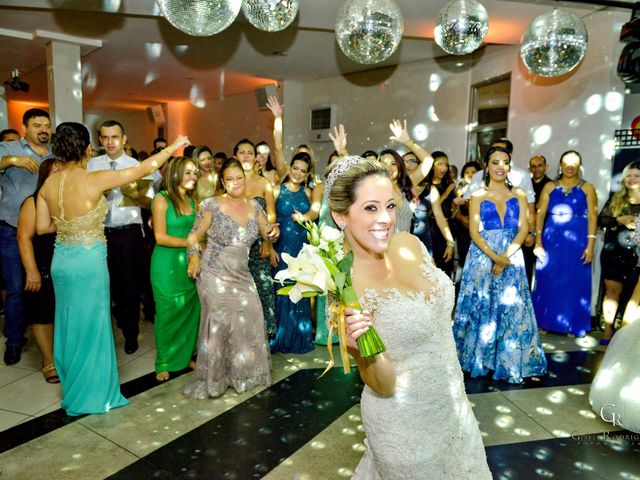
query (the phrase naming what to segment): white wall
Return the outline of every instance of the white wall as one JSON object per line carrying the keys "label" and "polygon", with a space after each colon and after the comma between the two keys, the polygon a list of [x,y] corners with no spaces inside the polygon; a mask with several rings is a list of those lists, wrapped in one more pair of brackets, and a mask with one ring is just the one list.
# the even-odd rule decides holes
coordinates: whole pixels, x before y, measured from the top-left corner
{"label": "white wall", "polygon": [[[607,197],[611,167],[610,156],[614,131],[621,126],[624,86],[616,74],[617,61],[623,46],[618,40],[620,26],[628,20],[628,12],[601,11],[583,18],[590,34],[589,48],[584,60],[574,72],[558,79],[545,79],[531,75],[519,60],[518,46],[489,46],[471,58],[451,57],[437,61],[425,61],[345,76],[336,77],[293,85],[291,98],[301,111],[291,119],[286,117],[285,138],[289,147],[298,143],[308,143],[308,113],[311,106],[319,104],[337,104],[338,123],[344,123],[348,132],[348,150],[353,153],[361,153],[366,149],[379,150],[390,145],[388,124],[394,118],[406,118],[413,136],[428,150],[442,150],[448,153],[452,163],[460,166],[465,162],[471,85],[511,72],[512,76],[509,135],[515,146],[514,163],[526,167],[529,157],[543,153],[555,171],[560,154],[569,148],[582,152],[587,180],[594,183],[603,202]],[[325,163],[333,148],[331,143],[312,143],[321,164]],[[284,82],[285,100],[289,82]],[[287,100],[287,108],[294,106]]]}

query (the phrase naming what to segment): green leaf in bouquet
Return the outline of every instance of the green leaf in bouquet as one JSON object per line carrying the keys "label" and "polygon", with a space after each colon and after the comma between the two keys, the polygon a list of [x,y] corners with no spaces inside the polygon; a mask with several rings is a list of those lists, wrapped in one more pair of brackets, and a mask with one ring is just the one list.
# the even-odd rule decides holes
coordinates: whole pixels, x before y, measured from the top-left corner
{"label": "green leaf in bouquet", "polygon": [[346,276],[343,272],[339,271],[334,275],[333,274],[334,281],[336,285],[338,292],[342,292],[344,288],[346,280]]}
{"label": "green leaf in bouquet", "polygon": [[353,251],[349,251],[342,260],[339,261],[337,265],[341,272],[343,272],[346,276],[350,276],[353,263],[354,259]]}
{"label": "green leaf in bouquet", "polygon": [[277,294],[282,295],[288,295],[288,293],[292,290],[295,285],[296,284],[292,284],[292,285],[285,286],[277,290]]}
{"label": "green leaf in bouquet", "polygon": [[319,292],[314,291],[312,292],[306,292],[302,293],[302,297],[305,298],[310,298],[315,297],[319,295]]}
{"label": "green leaf in bouquet", "polygon": [[323,257],[324,262],[328,269],[332,277],[335,278],[336,274],[340,273],[340,270],[336,267],[332,261],[328,259]]}

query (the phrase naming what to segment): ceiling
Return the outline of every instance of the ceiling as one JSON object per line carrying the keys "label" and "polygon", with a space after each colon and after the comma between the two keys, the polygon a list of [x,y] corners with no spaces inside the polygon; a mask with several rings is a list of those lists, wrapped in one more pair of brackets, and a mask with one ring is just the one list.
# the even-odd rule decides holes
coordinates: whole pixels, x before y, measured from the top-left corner
{"label": "ceiling", "polygon": [[[292,26],[282,32],[266,33],[253,28],[240,14],[230,28],[212,37],[192,37],[174,28],[161,16],[154,0],[0,0],[0,80],[9,79],[13,68],[20,69],[22,80],[30,84],[30,92],[8,92],[8,99],[47,102],[45,38],[37,37],[33,40],[15,37],[38,30],[102,41],[102,47],[83,46],[82,50],[84,110],[144,108],[150,104],[169,101],[196,101],[252,91],[256,87],[281,79],[307,81],[367,70],[372,67],[355,63],[343,55],[336,43],[333,29],[342,0],[300,0],[299,14]],[[603,7],[555,1],[481,0],[489,12],[490,26],[486,42],[496,44],[517,44],[532,19],[559,4],[582,17]],[[448,0],[395,0],[405,18],[404,38],[397,52],[379,67],[422,60],[447,55],[432,40],[435,17]]]}

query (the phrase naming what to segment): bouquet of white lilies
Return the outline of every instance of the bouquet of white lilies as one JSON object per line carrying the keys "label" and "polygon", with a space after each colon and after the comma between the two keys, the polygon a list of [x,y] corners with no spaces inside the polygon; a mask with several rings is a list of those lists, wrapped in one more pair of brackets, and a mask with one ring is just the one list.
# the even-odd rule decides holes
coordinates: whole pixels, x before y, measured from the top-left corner
{"label": "bouquet of white lilies", "polygon": [[[277,273],[275,279],[285,286],[279,289],[276,293],[288,296],[293,303],[297,303],[300,299],[317,296],[334,295],[338,301],[331,306],[331,316],[329,328],[329,339],[336,330],[340,343],[340,349],[345,373],[350,372],[350,367],[346,344],[346,331],[344,319],[344,307],[360,308],[359,301],[351,283],[351,269],[353,262],[353,252],[344,253],[343,234],[338,230],[323,224],[318,225],[309,221],[300,224],[307,230],[308,243],[305,244],[296,258],[286,253],[282,253],[282,260],[287,264],[287,268]],[[369,358],[384,352],[386,348],[374,328],[370,327],[357,341],[360,355],[364,358]],[[327,342],[330,361],[325,373],[334,365],[331,342]]]}

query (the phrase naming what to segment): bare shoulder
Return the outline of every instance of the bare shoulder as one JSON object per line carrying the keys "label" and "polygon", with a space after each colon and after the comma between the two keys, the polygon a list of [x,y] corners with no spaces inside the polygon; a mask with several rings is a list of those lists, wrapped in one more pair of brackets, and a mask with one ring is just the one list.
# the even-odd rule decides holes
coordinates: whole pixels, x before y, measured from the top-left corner
{"label": "bare shoulder", "polygon": [[555,187],[555,182],[551,181],[548,181],[543,188],[542,193],[546,193],[548,194],[552,192]]}
{"label": "bare shoulder", "polygon": [[589,182],[585,182],[582,186],[583,191],[585,191],[585,193],[596,195],[596,191],[594,186],[593,184]]}
{"label": "bare shoulder", "polygon": [[389,254],[394,258],[399,258],[403,260],[414,260],[417,258],[421,258],[422,254],[422,242],[417,237],[410,233],[406,232],[397,232],[392,236],[389,247]]}
{"label": "bare shoulder", "polygon": [[527,198],[526,193],[523,189],[514,187],[512,190],[512,192],[516,198],[520,199],[524,199],[526,201]]}

